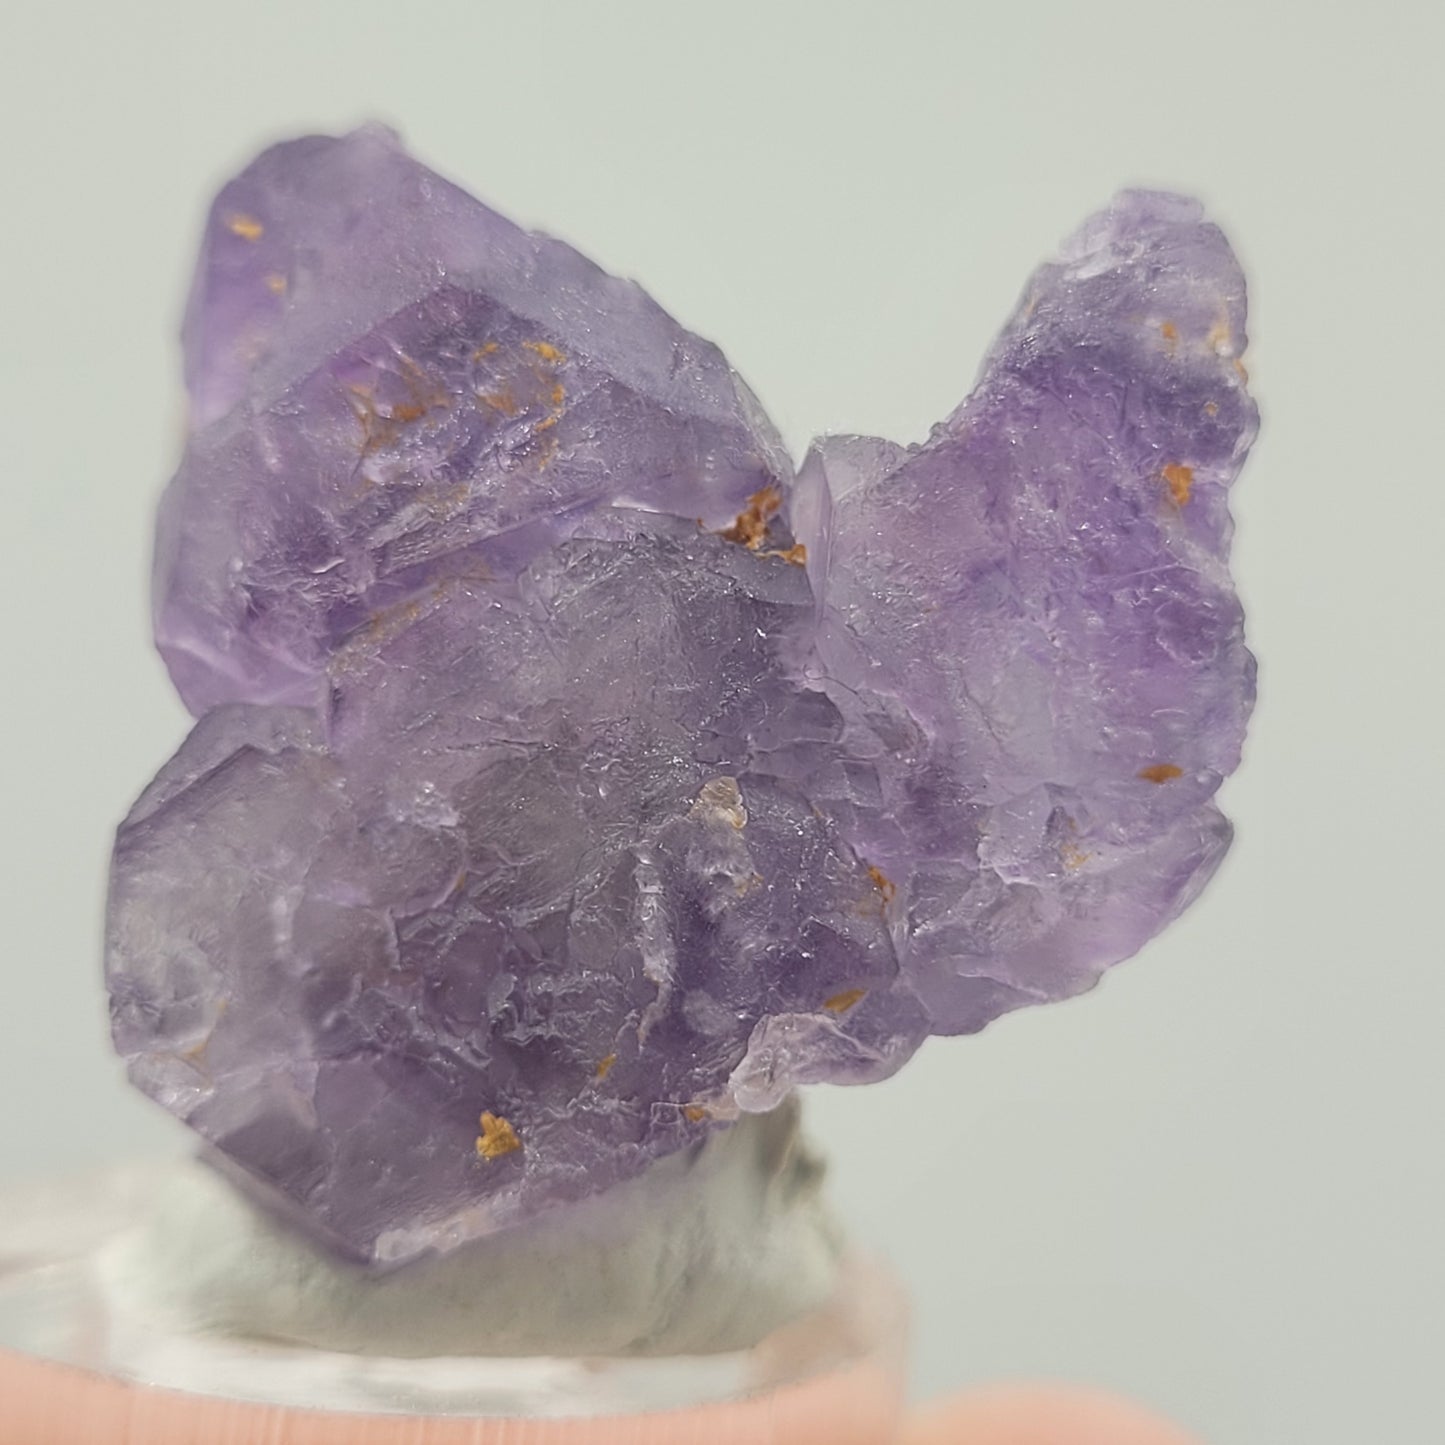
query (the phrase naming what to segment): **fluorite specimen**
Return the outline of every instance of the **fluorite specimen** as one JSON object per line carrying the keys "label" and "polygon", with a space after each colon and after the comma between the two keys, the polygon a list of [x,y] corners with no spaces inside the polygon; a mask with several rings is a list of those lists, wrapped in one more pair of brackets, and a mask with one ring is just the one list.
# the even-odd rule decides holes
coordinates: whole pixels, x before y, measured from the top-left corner
{"label": "fluorite specimen", "polygon": [[382,1263],[444,1249],[602,1189],[805,1083],[874,1081],[895,1071],[928,1035],[975,1031],[1006,1010],[1083,991],[1183,910],[1221,860],[1230,830],[1210,798],[1238,760],[1254,675],[1228,570],[1228,491],[1257,427],[1243,381],[1244,282],[1225,240],[1192,200],[1124,192],[1034,275],[970,397],[918,447],[850,436],[815,443],[795,481],[779,438],[718,351],[560,242],[520,231],[372,130],[276,146],[224,189],[212,209],[184,330],[193,430],[159,516],[156,640],[198,723],[119,829],[110,899],[108,961],[115,1038],[133,1079],[340,1248]]}

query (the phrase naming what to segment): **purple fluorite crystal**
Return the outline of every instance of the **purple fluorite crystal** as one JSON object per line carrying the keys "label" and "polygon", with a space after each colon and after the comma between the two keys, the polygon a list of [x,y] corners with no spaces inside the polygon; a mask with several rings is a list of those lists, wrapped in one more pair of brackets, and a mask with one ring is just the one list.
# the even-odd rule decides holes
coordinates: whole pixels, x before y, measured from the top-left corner
{"label": "purple fluorite crystal", "polygon": [[848,437],[817,442],[795,483],[777,436],[718,352],[560,242],[522,232],[369,131],[276,146],[222,191],[212,211],[185,328],[194,431],[161,511],[156,576],[156,638],[198,723],[119,830],[110,900],[109,965],[115,1037],[136,1082],[345,1249],[381,1261],[447,1247],[602,1188],[809,1081],[865,1082],[894,1072],[928,1034],[974,1031],[1007,1009],[1080,992],[1182,910],[1221,859],[1230,829],[1209,799],[1238,758],[1254,677],[1229,576],[1227,494],[1257,425],[1242,379],[1244,281],[1224,239],[1190,200],[1126,192],[1035,275],[969,399],[918,448]]}

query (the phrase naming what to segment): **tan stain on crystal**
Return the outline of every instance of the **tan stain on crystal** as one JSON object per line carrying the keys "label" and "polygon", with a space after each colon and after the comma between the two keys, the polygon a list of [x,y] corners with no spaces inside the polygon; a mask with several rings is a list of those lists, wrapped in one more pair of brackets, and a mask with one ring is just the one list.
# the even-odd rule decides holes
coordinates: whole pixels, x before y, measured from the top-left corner
{"label": "tan stain on crystal", "polygon": [[550,343],[538,340],[522,342],[523,346],[534,353],[550,365],[559,365],[566,361],[566,355]]}
{"label": "tan stain on crystal", "polygon": [[[417,496],[416,504],[424,508],[433,519],[440,521],[448,520],[464,510],[471,497],[471,484],[467,480],[451,485],[429,490]],[[489,575],[484,567],[472,580],[491,580]]]}
{"label": "tan stain on crystal", "polygon": [[1065,868],[1070,871],[1076,871],[1084,866],[1092,855],[1070,842],[1066,842],[1061,845],[1060,854]]}
{"label": "tan stain on crystal", "polygon": [[683,1108],[683,1115],[688,1122],[695,1123],[702,1122],[710,1117],[708,1109],[699,1105],[688,1105]]}
{"label": "tan stain on crystal", "polygon": [[857,1005],[866,995],[868,990],[862,987],[856,987],[838,993],[825,1000],[823,1006],[826,1011],[836,1014],[842,1014],[847,1012]]}
{"label": "tan stain on crystal", "polygon": [[1178,778],[1183,775],[1183,770],[1175,764],[1161,763],[1148,766],[1140,770],[1137,775],[1141,779],[1156,784],[1161,784]]}
{"label": "tan stain on crystal", "polygon": [[[556,380],[554,376],[549,395],[550,412],[533,427],[533,433],[536,435],[555,427],[564,412],[565,390],[561,382]],[[556,438],[549,438],[540,465],[545,466],[556,451]]]}
{"label": "tan stain on crystal", "polygon": [[213,1041],[215,1031],[226,1014],[229,1007],[229,999],[221,999],[217,1007],[215,1016],[203,1038],[188,1048],[173,1056],[194,1068],[206,1078],[210,1078],[206,1057],[208,1049]]}
{"label": "tan stain on crystal", "polygon": [[475,1143],[476,1153],[485,1160],[493,1160],[520,1150],[523,1146],[512,1125],[504,1118],[488,1112],[483,1112],[480,1117],[480,1134]]}
{"label": "tan stain on crystal", "polygon": [[1212,418],[1217,416],[1219,412],[1219,407],[1217,403],[1213,401],[1205,402],[1203,409],[1206,415]]}
{"label": "tan stain on crystal", "polygon": [[[520,345],[533,356],[524,359],[525,367],[491,390],[476,390],[477,403],[508,419],[541,409],[546,412],[531,424],[532,437],[538,438],[556,427],[565,411],[566,392],[554,369],[568,359],[558,348],[544,341],[524,341]],[[545,468],[558,453],[556,437],[549,437],[531,453],[540,469]],[[492,357],[501,349],[496,341],[489,341],[473,350],[470,359],[479,363]]]}
{"label": "tan stain on crystal", "polygon": [[362,455],[368,455],[397,441],[403,428],[435,411],[450,408],[453,400],[449,392],[410,357],[400,356],[401,380],[407,392],[406,400],[389,403],[378,402],[373,384],[357,382],[344,384],[349,403],[362,429]]}
{"label": "tan stain on crystal", "polygon": [[1194,475],[1194,469],[1187,464],[1172,462],[1165,465],[1161,470],[1161,475],[1175,504],[1182,507],[1188,503],[1191,497]]}
{"label": "tan stain on crystal", "polygon": [[287,278],[279,273],[270,273],[264,279],[264,283],[269,291],[274,295],[281,296],[286,293],[288,286]]}
{"label": "tan stain on crystal", "polygon": [[380,645],[393,639],[421,617],[424,605],[421,599],[412,599],[371,615],[364,629],[356,636],[358,641],[370,646]]}
{"label": "tan stain on crystal", "polygon": [[478,401],[508,418],[516,416],[522,408],[508,387],[496,392],[478,394]]}
{"label": "tan stain on crystal", "polygon": [[792,565],[805,567],[807,562],[807,550],[805,545],[801,543],[796,543],[787,549],[767,551],[761,555],[768,557],[777,557]]}
{"label": "tan stain on crystal", "polygon": [[725,540],[743,545],[752,550],[758,550],[766,539],[772,518],[776,516],[782,505],[782,495],[775,486],[770,485],[749,496],[744,512],[739,513],[734,523],[717,534]]}
{"label": "tan stain on crystal", "polygon": [[602,1059],[595,1070],[595,1078],[599,1081],[605,1081],[619,1059],[615,1051]]}
{"label": "tan stain on crystal", "polygon": [[203,1064],[206,1052],[211,1042],[212,1035],[209,1033],[197,1043],[174,1055],[180,1060],[186,1063],[200,1068]]}
{"label": "tan stain on crystal", "polygon": [[708,781],[700,790],[696,800],[689,812],[689,817],[701,819],[718,818],[731,824],[734,829],[741,830],[746,826],[748,817],[737,780],[730,776],[720,776]]}
{"label": "tan stain on crystal", "polygon": [[444,593],[447,584],[443,582],[425,596],[412,598],[372,614],[366,623],[350,635],[342,644],[329,663],[328,670],[333,676],[345,676],[403,633],[431,609]]}
{"label": "tan stain on crystal", "polygon": [[1177,347],[1180,334],[1177,326],[1171,321],[1164,321],[1160,327],[1160,332],[1166,343],[1169,355],[1173,355]]}
{"label": "tan stain on crystal", "polygon": [[1247,384],[1249,380],[1249,373],[1244,363],[1241,358],[1236,357],[1233,362],[1234,369],[1242,381]]}
{"label": "tan stain on crystal", "polygon": [[254,243],[260,239],[264,233],[264,226],[259,220],[245,213],[236,213],[227,217],[225,223],[228,230],[233,234],[248,242]]}
{"label": "tan stain on crystal", "polygon": [[871,880],[878,891],[885,906],[893,902],[897,893],[897,886],[881,869],[874,865],[869,865],[867,871]]}

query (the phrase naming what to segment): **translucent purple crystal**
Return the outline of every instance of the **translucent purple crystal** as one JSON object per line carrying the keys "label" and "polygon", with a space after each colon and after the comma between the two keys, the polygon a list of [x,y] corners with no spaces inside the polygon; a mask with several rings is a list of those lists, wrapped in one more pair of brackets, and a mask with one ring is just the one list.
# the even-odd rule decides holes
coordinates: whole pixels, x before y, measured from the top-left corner
{"label": "translucent purple crystal", "polygon": [[930,1033],[972,1032],[1010,1008],[1078,993],[1182,911],[1224,855],[1230,829],[1210,798],[1238,759],[1254,676],[1228,571],[1228,492],[1257,426],[1243,382],[1244,282],[1225,240],[1191,200],[1125,192],[1036,273],[968,400],[919,447],[837,437],[815,443],[796,481],[770,424],[716,349],[558,241],[524,233],[408,157],[386,131],[276,146],[221,192],[212,212],[184,331],[194,430],[161,510],[156,569],[156,640],[198,724],[120,827],[111,885],[108,964],[115,1038],[135,1081],[341,1248],[383,1262],[447,1248],[609,1185],[806,1082],[868,1082],[894,1072]]}

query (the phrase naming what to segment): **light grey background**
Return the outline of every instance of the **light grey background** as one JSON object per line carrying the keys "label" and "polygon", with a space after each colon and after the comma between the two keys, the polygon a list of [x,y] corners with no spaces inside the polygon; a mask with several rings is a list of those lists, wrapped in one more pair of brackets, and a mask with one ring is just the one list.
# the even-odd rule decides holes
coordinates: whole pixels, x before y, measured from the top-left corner
{"label": "light grey background", "polygon": [[686,324],[721,341],[799,451],[813,432],[848,428],[913,440],[958,400],[1030,267],[1121,183],[1197,191],[1238,244],[1253,283],[1252,366],[1266,427],[1238,495],[1238,563],[1262,667],[1262,697],[1243,771],[1223,795],[1240,837],[1225,871],[1186,920],[1084,1001],[1010,1017],[978,1039],[934,1042],[891,1084],[817,1097],[813,1120],[836,1161],[835,1192],[856,1233],[890,1255],[916,1300],[919,1390],[1002,1376],[1059,1376],[1124,1388],[1231,1445],[1333,1445],[1442,1438],[1442,1022],[1442,526],[1445,522],[1441,8],[1433,3],[1314,4],[694,3],[408,3],[0,3],[0,420],[4,960],[0,991],[1,1175],[176,1147],[166,1123],[124,1090],[106,1048],[97,943],[110,827],[186,726],[146,637],[149,513],[180,440],[177,317],[203,207],[213,186],[266,139],[379,115],[399,125],[420,153],[510,214],[568,237],[613,270],[639,277]]}

